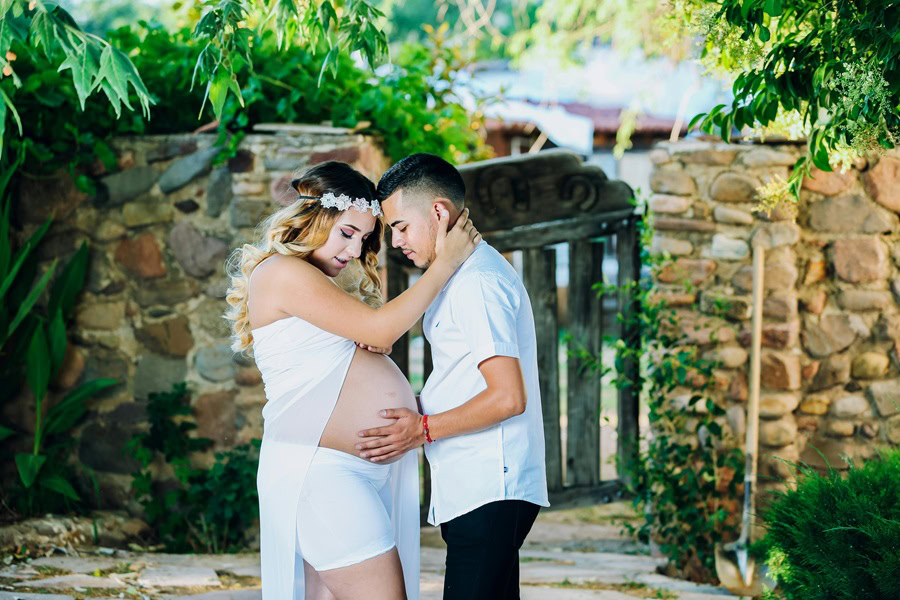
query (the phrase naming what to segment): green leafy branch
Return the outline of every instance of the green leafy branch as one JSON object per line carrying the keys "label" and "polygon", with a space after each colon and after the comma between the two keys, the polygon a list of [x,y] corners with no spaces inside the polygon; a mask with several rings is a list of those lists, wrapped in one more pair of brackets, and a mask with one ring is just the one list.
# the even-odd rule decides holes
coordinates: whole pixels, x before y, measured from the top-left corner
{"label": "green leafy branch", "polygon": [[[819,2],[808,0],[725,0],[719,4],[699,1],[694,4],[712,4],[718,8],[710,20],[726,23],[743,40],[757,40],[763,49],[761,59],[752,65],[741,65],[733,84],[734,99],[730,105],[720,105],[695,117],[691,124],[710,134],[717,133],[728,142],[733,129],[766,129],[786,113],[798,113],[807,139],[807,154],[797,161],[787,183],[793,198],[798,198],[803,179],[809,176],[813,166],[829,173],[839,156],[844,164],[853,157],[893,148],[900,137],[900,36],[900,8],[895,3],[880,1],[863,3]],[[707,37],[704,52],[711,51],[711,40]]]}
{"label": "green leafy branch", "polygon": [[[251,50],[273,22],[280,50],[286,50],[296,43],[313,56],[325,54],[316,85],[321,85],[326,71],[336,78],[341,57],[358,51],[371,68],[388,55],[387,39],[375,22],[384,15],[366,0],[347,0],[340,2],[309,0],[207,0],[203,5],[204,11],[192,34],[193,39],[203,45],[194,65],[191,86],[205,84],[200,116],[208,100],[216,120],[223,118],[226,99],[232,94],[243,107],[244,101],[238,74],[245,64],[252,70]],[[59,71],[70,71],[81,109],[85,110],[87,99],[100,89],[105,94],[119,119],[122,105],[133,111],[129,91],[134,92],[146,119],[156,99],[146,87],[132,60],[141,50],[136,48],[130,56],[99,36],[82,31],[69,13],[55,3],[38,0],[0,0],[0,72],[12,80],[15,88],[23,87],[14,65],[17,55],[12,49],[15,43],[22,48],[42,51],[48,60],[57,61]],[[22,123],[13,98],[0,86],[0,154],[6,145],[3,141],[8,115],[15,121],[19,135],[23,134]]]}
{"label": "green leafy branch", "polygon": [[838,165],[843,169],[860,157],[897,146],[900,134],[900,4],[887,0],[848,2],[813,0],[637,0],[629,3],[616,0],[552,0],[545,2],[534,0],[527,5],[537,5],[533,26],[512,36],[508,48],[514,58],[555,57],[562,62],[584,59],[586,54],[598,42],[608,42],[625,51],[639,47],[646,56],[664,54],[675,60],[697,59],[706,69],[732,82],[733,101],[696,116],[690,124],[730,142],[733,131],[758,135],[784,135],[791,139],[807,138],[807,153],[797,161],[787,181],[782,180],[769,192],[780,197],[780,201],[798,199],[803,179],[815,168],[828,172]]}
{"label": "green leafy branch", "polygon": [[[11,51],[14,43],[40,49],[50,61],[62,56],[58,71],[70,70],[82,112],[89,96],[101,89],[115,110],[117,117],[121,115],[122,104],[133,111],[129,96],[129,86],[134,89],[144,115],[149,117],[149,107],[154,102],[129,57],[101,37],[82,31],[68,12],[55,3],[38,0],[4,0],[0,5],[0,66],[5,77],[10,77],[17,89],[23,86],[14,66],[17,55]],[[2,141],[5,130],[7,114],[11,114],[22,136],[22,124],[15,106],[7,93],[0,86],[0,154],[5,146]]]}
{"label": "green leafy branch", "polygon": [[[325,73],[329,72],[336,78],[340,55],[359,51],[369,66],[374,67],[388,52],[386,35],[375,26],[375,20],[384,16],[379,10],[365,0],[349,0],[344,3],[333,3],[329,0],[318,2],[314,0],[261,0],[257,3],[240,0],[209,0],[203,5],[208,9],[194,28],[193,38],[205,43],[196,63],[192,80],[192,87],[198,75],[207,82],[203,105],[209,100],[216,119],[222,119],[226,97],[233,93],[243,107],[243,98],[237,74],[244,63],[252,67],[251,48],[270,23],[274,22],[278,50],[285,51],[298,39],[313,55],[321,52],[325,54],[316,84],[321,86]],[[254,28],[248,23],[257,20],[260,24]]]}
{"label": "green leafy branch", "polygon": [[193,89],[198,73],[208,81],[200,111],[201,116],[207,100],[211,103],[216,118],[220,120],[229,90],[236,96],[242,107],[244,103],[234,66],[232,56],[236,54],[247,63],[251,63],[250,50],[253,32],[245,27],[247,12],[246,4],[239,0],[222,0],[218,2],[210,1],[204,4],[210,8],[197,24],[193,34],[193,39],[206,42],[197,59],[191,81],[191,89]]}

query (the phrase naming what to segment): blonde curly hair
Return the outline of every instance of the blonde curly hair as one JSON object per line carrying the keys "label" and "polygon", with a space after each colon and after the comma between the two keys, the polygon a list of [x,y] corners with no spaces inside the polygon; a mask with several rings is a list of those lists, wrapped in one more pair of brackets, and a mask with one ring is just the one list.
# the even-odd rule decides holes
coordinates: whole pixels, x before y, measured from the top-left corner
{"label": "blonde curly hair", "polygon": [[[326,208],[317,200],[298,198],[295,202],[277,211],[262,222],[258,228],[259,238],[255,244],[245,244],[233,252],[227,262],[226,269],[232,280],[225,299],[230,306],[224,316],[232,325],[232,349],[236,352],[246,352],[251,349],[253,342],[247,305],[250,274],[263,260],[276,254],[305,258],[326,243],[334,224],[342,211],[336,208]],[[290,184],[299,195],[319,197],[328,192],[373,200],[377,189],[370,180],[347,164],[335,161],[329,161],[313,166]],[[380,278],[377,271],[379,252],[384,231],[383,219],[378,217],[373,231],[363,243],[361,256],[350,264],[358,265],[355,270],[361,277],[342,277],[339,281],[344,289],[372,306],[379,306],[383,303]]]}

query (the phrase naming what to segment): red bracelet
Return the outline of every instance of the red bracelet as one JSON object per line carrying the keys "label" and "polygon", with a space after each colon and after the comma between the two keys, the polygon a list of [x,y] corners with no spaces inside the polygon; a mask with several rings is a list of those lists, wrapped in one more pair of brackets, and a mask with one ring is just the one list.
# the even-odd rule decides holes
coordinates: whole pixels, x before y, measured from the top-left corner
{"label": "red bracelet", "polygon": [[423,420],[422,420],[425,437],[428,443],[432,443],[433,439],[431,438],[428,426],[428,415],[423,415]]}

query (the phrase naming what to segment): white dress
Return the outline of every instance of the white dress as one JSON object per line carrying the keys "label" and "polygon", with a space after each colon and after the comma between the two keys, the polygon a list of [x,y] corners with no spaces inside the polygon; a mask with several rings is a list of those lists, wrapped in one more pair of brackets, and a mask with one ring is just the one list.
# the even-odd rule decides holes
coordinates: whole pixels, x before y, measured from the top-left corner
{"label": "white dress", "polygon": [[[264,381],[267,401],[263,409],[264,429],[257,479],[260,507],[262,594],[264,600],[303,600],[305,596],[303,560],[297,543],[297,506],[304,480],[322,434],[338,398],[356,349],[354,342],[323,330],[297,317],[290,317],[253,330],[255,360]],[[391,520],[404,575],[408,600],[419,600],[419,540],[418,473],[417,454],[409,451],[402,459],[391,464],[392,515]]]}

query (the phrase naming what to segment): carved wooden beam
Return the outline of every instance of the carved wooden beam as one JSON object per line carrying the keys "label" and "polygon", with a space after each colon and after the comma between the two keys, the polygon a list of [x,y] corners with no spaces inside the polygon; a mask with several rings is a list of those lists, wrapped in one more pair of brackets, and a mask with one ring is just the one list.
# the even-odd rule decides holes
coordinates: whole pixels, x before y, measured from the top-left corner
{"label": "carved wooden beam", "polygon": [[477,227],[484,232],[502,231],[517,227],[582,216],[622,211],[631,207],[630,201],[633,196],[631,188],[625,182],[610,180],[598,166],[584,164],[580,156],[569,151],[555,149],[532,154],[488,160],[458,167],[467,187],[466,204]]}

